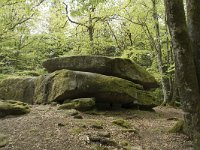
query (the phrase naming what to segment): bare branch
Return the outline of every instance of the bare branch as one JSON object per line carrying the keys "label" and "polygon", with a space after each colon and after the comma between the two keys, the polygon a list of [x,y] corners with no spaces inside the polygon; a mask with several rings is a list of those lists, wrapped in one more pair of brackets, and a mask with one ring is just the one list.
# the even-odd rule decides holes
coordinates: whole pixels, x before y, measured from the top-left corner
{"label": "bare branch", "polygon": [[67,19],[72,23],[82,26],[87,27],[85,28],[90,28],[88,26],[82,23],[78,22],[77,22],[73,20],[69,17],[68,6],[67,4],[63,3],[65,5],[66,15]]}
{"label": "bare branch", "polygon": [[140,26],[144,26],[144,23],[140,22],[136,22],[124,16],[122,16],[118,15],[121,17],[127,20],[132,23]]}
{"label": "bare branch", "polygon": [[41,5],[45,0],[40,0],[40,2],[35,6],[37,7]]}
{"label": "bare branch", "polygon": [[31,14],[31,16],[27,18],[23,18],[18,22],[11,26],[8,30],[14,30],[16,26],[17,26],[24,23],[29,20],[32,19],[32,18],[34,14],[35,13]]}

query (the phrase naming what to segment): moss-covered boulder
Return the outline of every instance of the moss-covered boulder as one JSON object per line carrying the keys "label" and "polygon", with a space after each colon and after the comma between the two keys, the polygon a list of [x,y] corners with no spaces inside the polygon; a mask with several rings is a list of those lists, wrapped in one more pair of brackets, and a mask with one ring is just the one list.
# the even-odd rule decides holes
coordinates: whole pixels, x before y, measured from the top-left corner
{"label": "moss-covered boulder", "polygon": [[0,134],[0,148],[5,146],[9,143],[9,139],[8,136],[4,135],[5,134]]}
{"label": "moss-covered boulder", "polygon": [[0,100],[0,117],[4,117],[8,115],[22,115],[30,112],[30,106],[29,108],[28,104],[18,101],[10,100]]}
{"label": "moss-covered boulder", "polygon": [[185,131],[183,131],[184,129],[184,120],[179,120],[173,127],[169,129],[169,132],[172,133],[180,133]]}
{"label": "moss-covered boulder", "polygon": [[0,82],[0,99],[7,100],[11,99],[14,100],[21,100],[23,102],[31,104],[33,103],[34,86],[34,82],[35,78],[8,78],[1,81]]}
{"label": "moss-covered boulder", "polygon": [[61,103],[68,99],[72,99],[86,97],[95,97],[96,103],[115,103],[124,104],[133,103],[139,105],[145,105],[151,107],[157,106],[154,100],[149,94],[149,93],[143,90],[141,86],[127,80],[111,76],[107,76],[99,74],[93,73],[76,71],[66,70],[59,70],[47,75],[40,77],[36,79],[36,84],[34,98],[35,102],[39,103],[56,101]]}
{"label": "moss-covered boulder", "polygon": [[62,57],[49,59],[43,62],[43,66],[49,71],[47,72],[53,72],[57,70],[66,69],[78,71],[90,72],[102,74],[106,75],[119,77],[133,82],[137,84],[141,84],[146,89],[148,89],[158,87],[158,85],[154,77],[151,75],[145,70],[140,66],[128,59],[118,58],[114,58],[99,56],[73,56],[69,57]]}
{"label": "moss-covered boulder", "polygon": [[60,108],[57,109],[74,109],[78,110],[83,111],[91,110],[95,105],[95,101],[94,98],[78,98],[80,99],[75,99],[67,103],[65,103],[58,107]]}

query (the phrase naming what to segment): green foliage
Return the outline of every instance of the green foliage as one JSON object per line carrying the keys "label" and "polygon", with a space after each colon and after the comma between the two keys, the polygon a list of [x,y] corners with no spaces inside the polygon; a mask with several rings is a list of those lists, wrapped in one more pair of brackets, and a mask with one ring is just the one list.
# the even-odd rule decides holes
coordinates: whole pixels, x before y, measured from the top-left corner
{"label": "green foliage", "polygon": [[[152,1],[150,0],[92,0],[72,0],[68,1],[62,0],[51,0],[47,1],[35,0],[2,0],[0,6],[0,73],[2,74],[33,75],[39,75],[43,72],[41,64],[44,59],[68,55],[94,55],[115,56],[129,58],[134,61],[143,66],[154,75],[155,75],[159,82],[162,77],[158,70],[158,66],[155,48],[156,35],[152,15]],[[165,21],[164,8],[163,2],[157,1],[162,49],[162,60],[165,68],[165,72],[164,76],[174,78],[174,67],[173,56],[169,56],[170,39],[168,37]],[[89,29],[92,29],[92,38],[91,40]],[[68,15],[66,11],[66,4],[68,7]],[[70,21],[68,17],[70,17],[72,21]]]}
{"label": "green foliage", "polygon": [[152,60],[151,51],[147,50],[139,50],[132,48],[131,49],[125,50],[124,51],[122,55],[122,57],[131,59],[132,60],[135,62],[136,62],[142,66],[149,67],[151,67],[152,63]]}
{"label": "green foliage", "polygon": [[13,0],[9,1],[5,1],[1,2],[0,13],[0,68],[1,66],[0,72],[3,73],[12,73],[16,71],[17,70],[23,70],[36,69],[38,65],[34,63],[37,63],[37,57],[34,53],[29,47],[33,43],[35,39],[31,35],[31,30],[30,26],[32,26],[34,21],[34,17],[38,14],[38,6],[40,1],[39,0],[26,2],[25,0],[15,1],[17,0]]}
{"label": "green foliage", "polygon": [[127,129],[131,128],[131,124],[128,122],[122,119],[117,119],[119,120],[114,120],[112,123],[116,125],[120,126],[124,128],[128,128]]}

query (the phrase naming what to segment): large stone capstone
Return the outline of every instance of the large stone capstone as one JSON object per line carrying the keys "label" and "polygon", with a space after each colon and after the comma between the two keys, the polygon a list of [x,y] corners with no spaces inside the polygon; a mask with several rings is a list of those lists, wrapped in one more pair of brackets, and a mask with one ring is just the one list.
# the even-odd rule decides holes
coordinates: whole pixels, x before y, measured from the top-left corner
{"label": "large stone capstone", "polygon": [[151,75],[144,69],[140,66],[128,59],[118,58],[114,58],[99,56],[71,56],[69,57],[62,57],[49,59],[43,62],[43,66],[47,69],[48,72],[53,72],[57,70],[66,69],[70,70],[79,71],[89,72],[102,74],[110,76],[113,76],[125,79],[133,82],[137,84],[141,84],[144,88],[145,89],[155,88],[158,87],[158,84],[153,76]]}

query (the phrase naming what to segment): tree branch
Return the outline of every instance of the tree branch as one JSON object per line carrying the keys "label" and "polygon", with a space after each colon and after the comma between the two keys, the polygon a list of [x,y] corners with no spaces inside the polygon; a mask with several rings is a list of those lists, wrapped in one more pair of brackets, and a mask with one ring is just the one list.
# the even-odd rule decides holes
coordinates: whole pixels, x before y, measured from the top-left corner
{"label": "tree branch", "polygon": [[73,20],[69,17],[68,6],[67,4],[63,3],[65,5],[66,15],[67,19],[72,23],[82,26],[87,27],[85,28],[90,28],[88,26],[82,23],[78,22],[77,22]]}
{"label": "tree branch", "polygon": [[24,18],[23,20],[23,18],[18,22],[11,26],[8,30],[14,30],[16,26],[17,26],[24,23],[29,20],[32,19],[32,18],[34,14],[35,13],[31,14],[31,16],[27,18]]}

